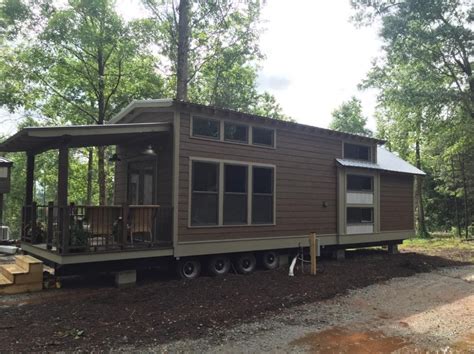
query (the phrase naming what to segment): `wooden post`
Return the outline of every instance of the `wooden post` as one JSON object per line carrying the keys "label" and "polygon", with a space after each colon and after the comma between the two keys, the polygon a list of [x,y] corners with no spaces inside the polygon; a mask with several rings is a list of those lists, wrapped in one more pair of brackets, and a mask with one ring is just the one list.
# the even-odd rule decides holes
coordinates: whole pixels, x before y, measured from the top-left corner
{"label": "wooden post", "polygon": [[52,202],[48,202],[48,207],[47,211],[48,215],[47,226],[47,238],[46,242],[47,246],[47,249],[50,250],[52,249],[53,236],[54,220],[54,203]]}
{"label": "wooden post", "polygon": [[35,157],[35,155],[30,153],[29,153],[27,155],[26,177],[25,206],[30,206],[33,202],[34,180]]}
{"label": "wooden post", "polygon": [[316,233],[312,232],[309,237],[310,247],[311,266],[311,270],[310,274],[312,275],[316,275],[317,268],[316,264],[317,252],[318,243],[317,240]]}
{"label": "wooden post", "polygon": [[37,243],[38,230],[37,225],[37,206],[36,202],[31,202],[31,207],[30,220],[29,220],[31,228],[31,243]]}
{"label": "wooden post", "polygon": [[128,233],[129,213],[129,206],[126,204],[125,203],[122,207],[122,246],[121,244],[122,249],[124,248],[127,243]]}
{"label": "wooden post", "polygon": [[69,157],[69,151],[67,147],[62,147],[59,149],[58,170],[58,190],[57,194],[58,202],[58,207],[60,211],[59,216],[60,227],[62,240],[61,244],[63,253],[67,253],[69,246],[69,218],[68,195],[68,179]]}

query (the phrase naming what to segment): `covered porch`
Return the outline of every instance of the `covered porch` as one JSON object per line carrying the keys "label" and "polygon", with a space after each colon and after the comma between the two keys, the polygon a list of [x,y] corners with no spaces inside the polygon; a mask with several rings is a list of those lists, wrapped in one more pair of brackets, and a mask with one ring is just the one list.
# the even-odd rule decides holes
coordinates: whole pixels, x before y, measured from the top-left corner
{"label": "covered porch", "polygon": [[[23,129],[0,145],[0,151],[9,152],[26,152],[27,157],[26,168],[25,201],[23,208],[20,235],[23,248],[45,259],[48,254],[59,256],[97,254],[157,249],[172,249],[173,211],[171,192],[172,188],[172,175],[173,137],[170,123],[141,123],[139,124],[125,124],[58,127],[43,127]],[[115,146],[117,151],[110,160],[115,165],[114,196],[112,205],[80,205],[69,199],[69,169],[70,149],[77,148]],[[49,150],[58,150],[57,194],[56,200],[40,204],[35,199],[35,156]]]}

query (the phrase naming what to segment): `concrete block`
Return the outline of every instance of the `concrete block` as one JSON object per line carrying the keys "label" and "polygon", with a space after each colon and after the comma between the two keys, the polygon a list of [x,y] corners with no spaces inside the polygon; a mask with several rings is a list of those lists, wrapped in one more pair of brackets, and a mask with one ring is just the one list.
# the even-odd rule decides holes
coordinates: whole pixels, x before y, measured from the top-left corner
{"label": "concrete block", "polygon": [[136,283],[136,270],[126,270],[124,271],[116,272],[115,275],[115,282],[116,286],[120,288],[125,287],[130,287],[135,285]]}
{"label": "concrete block", "polygon": [[289,265],[289,255],[287,254],[280,254],[279,257],[279,266],[281,267],[285,267]]}
{"label": "concrete block", "polygon": [[333,251],[333,259],[337,259],[335,260],[339,261],[345,260],[345,250],[343,249],[338,249]]}
{"label": "concrete block", "polygon": [[389,254],[398,254],[399,252],[398,248],[398,244],[389,244],[387,248]]}

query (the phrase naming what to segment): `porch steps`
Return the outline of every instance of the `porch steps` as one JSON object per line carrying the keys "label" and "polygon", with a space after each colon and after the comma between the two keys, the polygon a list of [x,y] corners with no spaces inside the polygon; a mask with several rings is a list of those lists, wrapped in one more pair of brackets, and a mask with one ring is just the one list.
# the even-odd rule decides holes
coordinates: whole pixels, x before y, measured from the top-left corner
{"label": "porch steps", "polygon": [[0,294],[15,294],[27,292],[40,291],[43,287],[43,263],[35,258],[27,255],[15,256],[15,263],[6,264],[0,265]]}

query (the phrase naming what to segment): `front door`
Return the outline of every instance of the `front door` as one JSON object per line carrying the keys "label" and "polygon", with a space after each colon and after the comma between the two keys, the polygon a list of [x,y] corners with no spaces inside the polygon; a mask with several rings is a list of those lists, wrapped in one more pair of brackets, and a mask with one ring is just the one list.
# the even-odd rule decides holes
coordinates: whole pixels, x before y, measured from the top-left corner
{"label": "front door", "polygon": [[152,205],[156,203],[156,160],[145,160],[147,161],[134,162],[130,162],[128,166],[128,200],[130,205]]}

